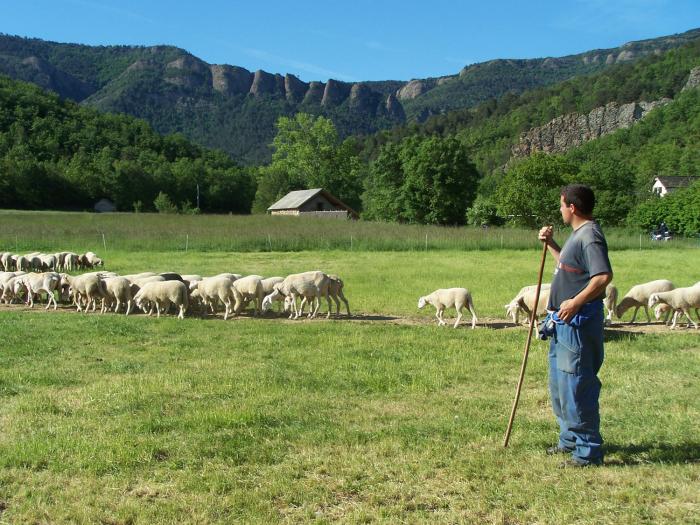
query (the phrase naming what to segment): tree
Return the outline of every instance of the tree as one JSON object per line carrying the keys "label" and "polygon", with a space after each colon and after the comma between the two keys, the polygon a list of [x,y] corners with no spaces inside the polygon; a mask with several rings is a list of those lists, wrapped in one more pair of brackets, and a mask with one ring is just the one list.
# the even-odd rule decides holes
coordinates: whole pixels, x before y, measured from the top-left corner
{"label": "tree", "polygon": [[388,144],[382,148],[378,157],[371,165],[363,196],[367,218],[428,224],[464,224],[465,212],[475,197],[478,175],[462,144],[453,137],[443,138],[434,136],[427,138],[410,137],[397,144]]}
{"label": "tree", "polygon": [[177,213],[177,206],[173,203],[168,195],[161,191],[159,193],[154,201],[154,205],[156,209],[159,213],[172,214]]}
{"label": "tree", "polygon": [[350,144],[345,145],[340,142],[335,126],[330,120],[322,116],[316,117],[303,113],[299,113],[292,117],[280,117],[277,122],[277,132],[272,145],[274,150],[271,163],[267,166],[260,168],[258,178],[258,189],[253,207],[256,212],[262,212],[271,204],[289,191],[318,187],[324,188],[352,207],[357,207],[360,203],[361,179],[361,165]]}
{"label": "tree", "polygon": [[471,205],[476,193],[478,174],[468,157],[465,149],[458,140],[452,137],[443,138],[431,137],[418,142],[416,149],[405,147],[402,153],[405,178],[402,188],[402,199],[404,206],[402,214],[407,221],[428,224],[450,224],[455,225],[464,223],[466,209]]}
{"label": "tree", "polygon": [[564,157],[538,153],[513,166],[505,175],[498,187],[496,194],[498,213],[513,223],[533,228],[546,224],[552,224],[560,219],[558,208],[560,190],[563,185],[572,180],[575,169]]}

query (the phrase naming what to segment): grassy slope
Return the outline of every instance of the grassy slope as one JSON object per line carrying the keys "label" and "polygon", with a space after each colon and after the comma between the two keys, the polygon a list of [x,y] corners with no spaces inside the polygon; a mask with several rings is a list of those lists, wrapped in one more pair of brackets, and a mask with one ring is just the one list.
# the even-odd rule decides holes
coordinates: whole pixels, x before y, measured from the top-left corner
{"label": "grassy slope", "polygon": [[[580,472],[562,471],[541,451],[557,436],[547,398],[544,344],[535,343],[510,450],[500,448],[525,338],[525,330],[455,330],[426,326],[396,326],[371,322],[292,322],[280,320],[184,320],[16,311],[0,311],[0,339],[5,343],[0,358],[0,480],[1,522],[77,522],[142,523],[258,521],[395,521],[589,523],[692,522],[700,504],[696,489],[700,445],[695,438],[699,367],[697,334],[685,331],[655,335],[617,332],[609,337],[601,376],[603,431],[609,447],[608,468]],[[320,267],[343,275],[353,311],[416,315],[416,297],[438,286],[465,284],[473,289],[479,315],[502,317],[502,305],[519,286],[535,279],[538,258],[534,251],[444,252],[434,253],[350,253],[346,252],[256,253],[108,253],[108,268],[123,272],[145,269],[212,272],[227,270],[271,274]],[[682,283],[698,281],[697,269],[683,263],[688,251],[665,250],[661,252],[616,252],[611,255],[620,288],[661,275]]]}

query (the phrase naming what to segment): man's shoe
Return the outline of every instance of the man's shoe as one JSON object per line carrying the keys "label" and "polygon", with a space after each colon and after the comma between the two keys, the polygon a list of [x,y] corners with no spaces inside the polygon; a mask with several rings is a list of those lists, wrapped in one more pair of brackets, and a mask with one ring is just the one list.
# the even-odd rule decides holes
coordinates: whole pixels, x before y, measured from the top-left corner
{"label": "man's shoe", "polygon": [[569,454],[573,451],[565,448],[563,448],[557,445],[547,448],[545,452],[547,456],[548,455],[567,454]]}
{"label": "man's shoe", "polygon": [[583,462],[572,457],[562,462],[558,467],[563,469],[570,468],[577,468],[594,467],[598,467],[602,466],[603,462],[602,460],[593,461],[587,462]]}

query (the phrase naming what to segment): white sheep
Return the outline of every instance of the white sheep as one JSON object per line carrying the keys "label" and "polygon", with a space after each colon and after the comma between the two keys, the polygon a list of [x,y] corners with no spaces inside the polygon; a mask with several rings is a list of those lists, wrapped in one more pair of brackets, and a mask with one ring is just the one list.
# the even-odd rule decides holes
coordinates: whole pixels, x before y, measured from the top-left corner
{"label": "white sheep", "polygon": [[224,277],[212,277],[190,283],[190,289],[191,293],[197,290],[197,296],[205,307],[205,310],[208,305],[214,315],[216,312],[215,306],[220,302],[224,303],[225,309],[224,320],[227,320],[232,311],[233,305],[235,299],[232,286],[234,282],[231,278],[223,276]]}
{"label": "white sheep", "polygon": [[126,310],[125,315],[129,315],[132,306],[133,294],[132,283],[127,279],[123,277],[111,277],[104,280],[104,287],[105,297],[102,304],[102,314],[106,311],[107,303],[115,303],[114,312],[118,313],[121,305],[125,304]]}
{"label": "white sheep", "polygon": [[[698,325],[690,316],[688,311],[692,308],[700,308],[700,286],[696,285],[695,286],[683,288],[677,288],[669,291],[663,292],[652,293],[648,301],[648,307],[650,308],[660,303],[664,303],[668,305],[675,311],[681,311],[697,330]],[[673,324],[672,322],[671,329],[675,328],[677,317],[674,313]]]}
{"label": "white sheep", "polygon": [[648,310],[648,302],[650,297],[653,293],[666,292],[674,289],[674,285],[671,281],[662,279],[636,285],[630,289],[614,308],[615,314],[618,319],[621,319],[625,312],[629,309],[633,307],[635,308],[631,323],[635,322],[636,316],[639,308],[643,308],[647,318],[647,322],[651,322]]}
{"label": "white sheep", "polygon": [[[513,323],[519,324],[519,316],[522,311],[528,318],[534,305],[535,296],[537,285],[529,285],[522,288],[510,302],[504,306],[508,315],[513,319]],[[551,285],[550,283],[542,283],[536,316],[546,312],[546,307],[548,302]]]}
{"label": "white sheep", "polygon": [[428,295],[420,297],[418,301],[418,308],[421,309],[427,304],[433,305],[436,309],[436,316],[438,320],[438,326],[442,326],[446,324],[443,318],[443,313],[446,308],[455,307],[457,312],[457,318],[454,325],[456,329],[462,318],[461,309],[466,306],[472,314],[472,321],[471,326],[473,330],[476,326],[477,318],[474,308],[471,293],[466,288],[451,288],[449,289],[438,289]]}
{"label": "white sheep", "polygon": [[235,302],[234,311],[234,315],[238,315],[244,306],[252,300],[254,303],[254,315],[257,316],[261,308],[263,299],[265,295],[263,291],[262,277],[258,275],[249,275],[235,280],[232,286]]}
{"label": "white sheep", "polygon": [[670,305],[663,303],[661,303],[655,306],[654,313],[655,319],[660,322],[663,316],[663,322],[668,326],[670,323],[669,317],[672,312],[673,314],[673,320],[675,324],[676,313]]}
{"label": "white sheep", "polygon": [[[178,318],[183,319],[189,303],[187,287],[180,281],[174,280],[172,281],[158,281],[146,283],[138,292],[134,297],[134,301],[140,309],[144,309],[146,303],[154,303],[158,317],[160,317],[161,309],[166,312],[170,306],[175,304],[179,309]],[[151,313],[149,310],[149,317]]]}
{"label": "white sheep", "polygon": [[336,306],[336,315],[340,315],[340,305],[339,298],[345,305],[348,317],[350,317],[349,303],[345,296],[343,291],[344,287],[344,283],[340,277],[333,274],[328,275],[329,279],[329,297],[335,302]]}
{"label": "white sheep", "polygon": [[0,256],[0,265],[6,273],[14,270],[14,265],[12,262],[12,252],[3,252]]}
{"label": "white sheep", "polygon": [[29,306],[33,308],[34,304],[34,296],[43,291],[47,294],[48,298],[46,309],[50,307],[53,301],[55,311],[57,308],[57,303],[53,292],[60,287],[61,277],[58,273],[52,272],[45,273],[38,273],[26,274],[18,277],[15,286],[15,292],[17,295],[18,286],[24,286],[26,290]]}
{"label": "white sheep", "polygon": [[14,299],[21,299],[15,292],[17,282],[20,277],[27,274],[27,272],[6,272],[0,280],[0,288],[2,288],[2,295],[0,295],[0,300],[6,304],[11,304]]}
{"label": "white sheep", "polygon": [[[273,301],[278,300],[280,296],[290,297],[292,301],[292,311],[290,318],[298,319],[303,313],[303,306],[308,300],[312,307],[309,315],[309,319],[315,317],[320,307],[320,298],[325,297],[328,303],[328,313],[327,317],[330,317],[330,300],[328,292],[330,281],[327,275],[319,270],[288,275],[282,282],[274,285],[272,293],[264,297],[262,307],[264,311],[268,311]],[[300,308],[297,308],[296,301],[297,297],[303,298]]]}
{"label": "white sheep", "polygon": [[[264,296],[270,295],[274,290],[274,285],[275,285],[284,281],[284,277],[276,276],[262,279],[263,292]],[[276,299],[277,302],[283,302],[286,298],[280,294]],[[284,312],[288,311],[285,305]]]}
{"label": "white sheep", "polygon": [[95,311],[96,307],[97,299],[101,299],[105,296],[103,283],[101,277],[96,273],[73,276],[64,273],[60,274],[63,284],[67,284],[70,288],[70,292],[73,294],[74,302],[78,311],[83,311],[81,307],[82,298],[86,299],[85,312],[89,309],[91,303],[93,307],[92,310]]}

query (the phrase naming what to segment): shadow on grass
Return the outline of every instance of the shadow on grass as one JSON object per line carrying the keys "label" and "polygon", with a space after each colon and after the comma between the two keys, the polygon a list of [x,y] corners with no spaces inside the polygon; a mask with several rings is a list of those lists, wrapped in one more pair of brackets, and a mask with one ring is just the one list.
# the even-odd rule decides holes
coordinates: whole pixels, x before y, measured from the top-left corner
{"label": "shadow on grass", "polygon": [[605,444],[606,453],[605,464],[609,466],[626,466],[652,464],[683,464],[700,462],[700,442],[686,442],[678,444],[652,443],[626,444]]}
{"label": "shadow on grass", "polygon": [[635,340],[641,336],[646,335],[646,334],[638,332],[633,331],[619,330],[611,330],[606,328],[604,331],[604,341],[606,342],[622,340],[628,341]]}

